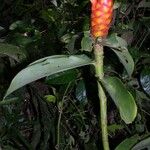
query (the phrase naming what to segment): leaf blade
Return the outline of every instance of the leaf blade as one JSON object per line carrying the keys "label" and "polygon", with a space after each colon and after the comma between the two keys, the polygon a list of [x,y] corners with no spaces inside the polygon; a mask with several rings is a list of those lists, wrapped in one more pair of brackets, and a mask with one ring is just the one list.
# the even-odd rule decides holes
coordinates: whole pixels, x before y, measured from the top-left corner
{"label": "leaf blade", "polygon": [[10,94],[20,88],[32,82],[47,76],[64,71],[75,68],[87,65],[92,64],[92,60],[85,55],[70,55],[72,56],[62,55],[63,56],[58,55],[58,57],[56,56],[51,56],[38,60],[34,62],[24,69],[19,72],[14,78],[11,83],[4,97],[4,99]]}
{"label": "leaf blade", "polygon": [[134,120],[136,116],[137,112],[137,107],[133,97],[130,93],[124,86],[122,82],[116,77],[107,77],[102,80],[102,84],[103,84],[106,90],[109,94],[115,103],[119,110],[121,118],[125,121],[126,124],[132,123]]}
{"label": "leaf blade", "polygon": [[140,138],[138,135],[135,135],[129,138],[127,138],[118,145],[115,149],[116,150],[131,150],[132,147],[137,143]]}
{"label": "leaf blade", "polygon": [[134,70],[134,62],[132,57],[127,48],[127,42],[122,38],[116,35],[118,34],[114,33],[110,35],[104,42],[104,46],[106,46],[110,47],[113,51],[118,57],[121,63],[122,63],[126,70],[129,76],[131,76]]}

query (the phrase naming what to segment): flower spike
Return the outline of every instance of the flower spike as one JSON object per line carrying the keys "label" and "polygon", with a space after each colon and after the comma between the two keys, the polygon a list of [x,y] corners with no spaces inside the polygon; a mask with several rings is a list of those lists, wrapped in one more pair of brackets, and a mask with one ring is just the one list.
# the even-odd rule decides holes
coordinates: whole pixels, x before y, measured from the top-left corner
{"label": "flower spike", "polygon": [[92,5],[91,10],[92,11],[91,16],[91,34],[94,38],[101,37],[103,38],[107,36],[109,28],[110,28],[110,24],[112,19],[113,7],[113,0],[90,0]]}

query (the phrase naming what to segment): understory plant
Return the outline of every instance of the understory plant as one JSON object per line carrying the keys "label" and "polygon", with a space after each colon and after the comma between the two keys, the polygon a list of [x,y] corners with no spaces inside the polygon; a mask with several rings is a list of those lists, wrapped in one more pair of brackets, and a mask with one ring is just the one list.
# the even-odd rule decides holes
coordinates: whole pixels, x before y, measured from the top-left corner
{"label": "understory plant", "polygon": [[[13,79],[2,101],[0,101],[0,105],[3,106],[17,102],[19,98],[14,96],[20,88],[27,86],[33,82],[46,77],[46,82],[53,84],[55,83],[60,84],[61,81],[68,83],[63,86],[58,93],[52,88],[54,94],[45,94],[44,100],[48,103],[57,104],[58,110],[56,133],[52,134],[56,136],[55,147],[57,149],[62,149],[61,140],[61,131],[62,133],[61,124],[63,111],[65,107],[69,107],[70,105],[65,106],[67,91],[73,91],[72,86],[76,84],[72,79],[76,78],[80,73],[80,77],[84,79],[84,72],[86,67],[88,67],[88,72],[94,79],[95,88],[98,99],[99,106],[96,107],[99,111],[97,118],[100,130],[98,139],[102,141],[103,149],[106,150],[112,149],[109,140],[111,126],[115,131],[115,128],[122,129],[122,126],[115,124],[115,126],[108,125],[108,100],[113,100],[116,108],[122,121],[125,126],[134,122],[137,116],[137,103],[135,92],[132,87],[133,85],[132,81],[135,70],[135,63],[131,53],[128,49],[129,47],[127,41],[116,33],[115,29],[111,28],[115,22],[115,16],[113,12],[120,8],[121,2],[117,1],[113,2],[113,0],[91,0],[91,7],[90,30],[84,31],[81,43],[81,48],[76,55],[72,52],[72,48],[79,36],[73,33],[68,33],[62,36],[63,31],[60,30],[57,34],[58,39],[61,35],[61,40],[66,44],[66,48],[71,49],[69,54],[57,55],[48,56],[37,60],[31,63],[25,68],[20,71]],[[132,148],[134,149],[139,148],[138,141],[143,139],[149,135],[147,134],[143,136],[135,135],[122,143],[115,150],[121,150],[126,145],[128,146],[126,150]],[[34,32],[34,36],[27,42],[30,46],[34,43],[41,39],[41,33],[34,28],[29,31]],[[118,71],[122,72],[122,75],[117,74],[114,65],[106,66],[110,62],[113,56],[120,64]],[[1,43],[0,49],[9,49],[13,45]],[[34,105],[43,105],[43,108],[47,108],[42,102],[33,101]],[[10,27],[15,28],[14,25],[24,26],[22,22],[18,22]],[[83,115],[79,110],[79,114],[81,117],[82,123],[85,124]],[[49,17],[48,13],[43,10],[41,15],[45,14],[44,18]],[[28,149],[32,149],[34,144],[28,147],[28,143],[24,142]],[[75,143],[74,138],[70,136],[71,143]],[[109,58],[105,58],[106,53],[111,53]],[[51,8],[48,12],[52,15],[54,13]],[[52,21],[60,18],[50,17]],[[70,102],[78,110],[77,106],[70,100]],[[53,1],[54,5],[58,5],[56,1]],[[51,116],[46,116],[45,120]],[[93,93],[93,97],[95,98],[95,93]],[[42,118],[44,115],[44,109],[43,109],[43,113]],[[149,141],[148,137],[145,142]],[[65,20],[61,20],[64,24]],[[56,27],[60,25],[56,23]],[[49,127],[45,128],[49,131]],[[15,49],[17,45],[12,48]],[[86,79],[85,81],[85,87],[86,85]],[[67,82],[68,80],[72,82]],[[87,89],[86,93],[88,93]]]}

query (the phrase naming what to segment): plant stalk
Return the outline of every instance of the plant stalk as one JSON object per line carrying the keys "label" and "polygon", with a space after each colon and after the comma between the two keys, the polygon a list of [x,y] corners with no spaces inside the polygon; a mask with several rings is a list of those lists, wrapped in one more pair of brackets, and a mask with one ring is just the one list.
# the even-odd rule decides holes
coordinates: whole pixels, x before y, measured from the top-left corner
{"label": "plant stalk", "polygon": [[57,126],[57,142],[56,149],[60,150],[58,149],[60,149],[60,128],[63,111],[63,109],[65,98],[65,97],[68,91],[71,84],[71,81],[67,86],[63,95],[63,97],[61,101],[61,102],[58,103],[59,114]]}
{"label": "plant stalk", "polygon": [[95,43],[94,48],[95,65],[95,74],[98,80],[97,82],[98,86],[98,94],[100,106],[100,118],[102,134],[102,138],[103,146],[104,150],[109,150],[108,134],[107,125],[107,101],[105,93],[102,86],[101,86],[100,82],[103,78],[104,77],[103,64],[104,52],[103,50],[102,39],[100,38],[99,37]]}

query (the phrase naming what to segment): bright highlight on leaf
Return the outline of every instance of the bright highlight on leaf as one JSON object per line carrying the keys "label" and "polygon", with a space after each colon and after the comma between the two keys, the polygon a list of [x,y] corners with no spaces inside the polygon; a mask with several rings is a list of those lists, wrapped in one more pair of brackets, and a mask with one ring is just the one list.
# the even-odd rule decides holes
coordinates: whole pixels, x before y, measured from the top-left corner
{"label": "bright highlight on leaf", "polygon": [[92,5],[91,22],[91,33],[94,38],[101,37],[105,37],[107,36],[110,25],[112,19],[113,5],[113,0],[91,0]]}

